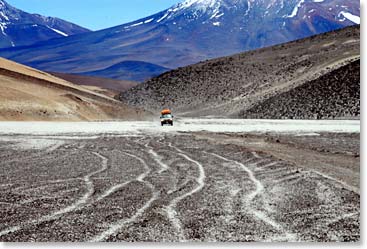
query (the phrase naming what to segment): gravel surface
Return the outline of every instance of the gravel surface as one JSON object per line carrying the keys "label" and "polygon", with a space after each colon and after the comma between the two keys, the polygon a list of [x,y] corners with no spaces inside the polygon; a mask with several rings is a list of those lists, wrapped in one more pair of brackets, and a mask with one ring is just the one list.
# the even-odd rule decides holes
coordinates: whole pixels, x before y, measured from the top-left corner
{"label": "gravel surface", "polygon": [[[26,135],[0,136],[0,160],[2,170],[0,174],[0,241],[43,242],[72,241],[237,241],[245,242],[258,241],[360,241],[360,194],[352,189],[348,182],[342,182],[314,170],[275,156],[271,153],[255,149],[245,143],[250,138],[232,133],[233,137],[242,141],[243,145],[227,140],[220,143],[211,140],[215,133],[202,134],[200,139],[196,133],[180,134],[176,133],[158,134],[116,135],[100,135],[79,137],[70,135]],[[309,136],[303,136],[303,142]],[[298,138],[290,141],[296,142]]]}
{"label": "gravel surface", "polygon": [[316,80],[304,84],[280,95],[269,99],[241,113],[241,116],[245,118],[294,119],[333,119],[342,117],[350,119],[351,118],[360,118],[360,61],[358,60],[323,76]]}

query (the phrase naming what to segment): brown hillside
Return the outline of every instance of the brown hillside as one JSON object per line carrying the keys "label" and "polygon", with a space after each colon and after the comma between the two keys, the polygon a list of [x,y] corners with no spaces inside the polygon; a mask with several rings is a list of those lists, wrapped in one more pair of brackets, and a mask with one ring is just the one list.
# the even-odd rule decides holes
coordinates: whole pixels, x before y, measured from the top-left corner
{"label": "brown hillside", "polygon": [[121,119],[141,119],[147,114],[139,109],[131,108],[122,104],[114,99],[87,89],[38,70],[18,64],[8,60],[0,58],[0,120],[21,121],[79,121]]}

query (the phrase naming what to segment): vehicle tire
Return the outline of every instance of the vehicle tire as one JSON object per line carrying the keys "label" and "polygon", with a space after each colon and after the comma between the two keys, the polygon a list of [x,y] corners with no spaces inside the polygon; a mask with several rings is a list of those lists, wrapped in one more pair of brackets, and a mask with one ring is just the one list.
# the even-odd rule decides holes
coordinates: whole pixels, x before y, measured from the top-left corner
{"label": "vehicle tire", "polygon": [[164,126],[163,122],[162,124],[161,122],[161,126]]}

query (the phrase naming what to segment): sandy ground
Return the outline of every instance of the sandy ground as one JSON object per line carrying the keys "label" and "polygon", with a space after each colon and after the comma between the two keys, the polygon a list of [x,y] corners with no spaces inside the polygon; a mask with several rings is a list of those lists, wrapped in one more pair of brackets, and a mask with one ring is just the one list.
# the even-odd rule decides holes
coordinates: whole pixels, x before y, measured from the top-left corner
{"label": "sandy ground", "polygon": [[[110,126],[104,123],[94,124],[80,124],[88,133],[71,132],[75,124],[59,124],[54,130],[47,122],[40,126],[44,134],[30,123],[11,123],[14,129],[7,131],[3,129],[10,123],[0,123],[0,168],[0,241],[211,241],[360,241],[359,152],[359,132],[340,133],[339,128],[325,133],[316,133],[317,129],[306,129],[311,125],[304,125],[304,131],[291,133],[277,132],[269,133],[267,129],[262,132],[208,132],[205,125],[201,126],[202,132],[179,131],[187,120],[182,120],[182,126],[157,128],[154,134],[150,129],[155,123],[130,124],[132,130],[126,131],[127,124],[115,123],[121,130],[117,133],[108,133],[105,128]],[[346,129],[357,124],[340,121]],[[352,173],[350,178],[340,178],[347,171]],[[326,159],[331,160],[337,157],[344,159],[328,163]],[[29,129],[15,136],[27,124]],[[216,124],[223,130],[224,125]]]}

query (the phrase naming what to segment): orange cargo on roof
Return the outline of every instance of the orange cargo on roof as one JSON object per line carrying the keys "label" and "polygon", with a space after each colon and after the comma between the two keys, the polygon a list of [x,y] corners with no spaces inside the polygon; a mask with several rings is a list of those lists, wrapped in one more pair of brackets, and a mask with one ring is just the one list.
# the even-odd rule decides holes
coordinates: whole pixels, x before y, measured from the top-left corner
{"label": "orange cargo on roof", "polygon": [[161,114],[164,115],[171,114],[171,111],[168,109],[166,109],[162,111]]}

